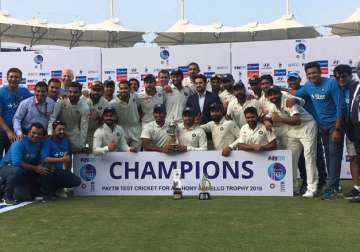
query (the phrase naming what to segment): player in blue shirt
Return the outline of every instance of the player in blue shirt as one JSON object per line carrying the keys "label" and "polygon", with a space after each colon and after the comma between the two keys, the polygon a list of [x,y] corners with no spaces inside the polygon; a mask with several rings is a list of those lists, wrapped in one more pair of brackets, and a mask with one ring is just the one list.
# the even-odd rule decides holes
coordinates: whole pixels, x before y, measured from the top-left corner
{"label": "player in blue shirt", "polygon": [[4,199],[5,203],[14,204],[12,203],[32,200],[32,196],[30,192],[30,184],[31,184],[38,179],[38,175],[44,176],[49,173],[49,169],[41,165],[40,152],[43,144],[42,141],[45,131],[43,126],[39,123],[33,123],[30,129],[28,136],[13,143],[4,158],[0,163],[0,177],[5,185]]}
{"label": "player in blue shirt", "polygon": [[20,69],[16,68],[10,68],[7,73],[7,77],[8,85],[0,88],[0,158],[4,157],[3,156],[3,151],[7,152],[8,149],[11,143],[17,140],[17,137],[13,129],[13,118],[18,107],[21,101],[33,95],[24,87],[19,87],[22,77],[22,73]]}
{"label": "player in blue shirt", "polygon": [[49,186],[47,189],[48,195],[49,197],[55,196],[57,190],[64,188],[70,188],[79,186],[81,182],[80,178],[75,175],[71,172],[71,166],[72,162],[71,153],[70,141],[66,136],[66,123],[59,121],[55,121],[52,125],[53,130],[53,134],[49,139],[45,141],[44,146],[41,151],[41,159],[45,164],[46,167],[50,168],[51,172],[44,178],[48,181],[45,184]]}
{"label": "player in blue shirt", "polygon": [[[324,149],[326,160],[328,174],[327,179],[327,189],[324,193],[322,199],[330,199],[335,198],[339,187],[341,165],[343,149],[344,129],[343,121],[345,109],[345,104],[343,92],[339,87],[334,79],[326,78],[321,76],[321,70],[319,62],[310,62],[305,65],[305,71],[308,80],[303,87],[295,92],[295,95],[305,99],[309,98],[312,102],[314,111],[308,111],[314,113],[313,117],[317,120],[318,128],[318,133],[321,139]],[[322,153],[318,153],[318,155],[322,155]]]}
{"label": "player in blue shirt", "polygon": [[[345,122],[348,127],[350,118],[349,114],[350,110],[350,86],[354,85],[356,86],[357,84],[355,80],[353,80],[352,70],[351,66],[342,64],[335,67],[334,71],[334,75],[340,88],[344,91],[344,95],[346,107],[346,111]],[[346,142],[347,156],[350,160],[350,171],[351,171],[353,187],[351,191],[344,195],[347,199],[360,198],[360,191],[359,174],[358,159],[355,146],[353,142],[349,139],[348,135],[349,131],[346,134]]]}

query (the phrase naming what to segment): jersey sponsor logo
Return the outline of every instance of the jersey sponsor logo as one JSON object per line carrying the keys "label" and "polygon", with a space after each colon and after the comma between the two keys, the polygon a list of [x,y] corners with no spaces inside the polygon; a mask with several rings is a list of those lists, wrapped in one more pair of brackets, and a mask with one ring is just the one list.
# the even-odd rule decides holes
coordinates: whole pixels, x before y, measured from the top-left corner
{"label": "jersey sponsor logo", "polygon": [[261,129],[259,132],[259,135],[263,135],[264,133]]}
{"label": "jersey sponsor logo", "polygon": [[195,132],[194,134],[193,132],[192,137],[195,138],[196,136]]}

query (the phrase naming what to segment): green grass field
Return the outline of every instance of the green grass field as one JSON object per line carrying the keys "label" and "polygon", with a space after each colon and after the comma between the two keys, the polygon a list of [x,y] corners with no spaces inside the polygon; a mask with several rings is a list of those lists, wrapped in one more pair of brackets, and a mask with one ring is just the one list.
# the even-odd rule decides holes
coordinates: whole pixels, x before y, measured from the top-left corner
{"label": "green grass field", "polygon": [[[0,215],[1,228],[0,233],[0,251],[170,251],[360,251],[359,225],[360,213],[360,203],[349,203],[343,199],[323,201],[318,198],[313,199],[272,197],[216,197],[208,201],[199,201],[195,196],[175,201],[170,197],[75,197],[46,203],[37,203]],[[343,191],[348,190],[351,185],[347,182]]]}

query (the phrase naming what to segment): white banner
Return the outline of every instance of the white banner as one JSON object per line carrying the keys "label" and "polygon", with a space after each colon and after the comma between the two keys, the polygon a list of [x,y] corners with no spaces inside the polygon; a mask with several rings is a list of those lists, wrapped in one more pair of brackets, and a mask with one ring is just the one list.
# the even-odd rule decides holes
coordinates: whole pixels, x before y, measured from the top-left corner
{"label": "white banner", "polygon": [[172,195],[172,173],[174,169],[181,169],[183,195],[199,195],[199,185],[205,173],[212,184],[209,193],[213,195],[240,196],[293,196],[293,191],[291,161],[291,151],[276,151],[257,153],[237,151],[232,152],[230,157],[223,157],[219,151],[205,151],[203,152],[190,152],[173,155],[152,152],[130,153],[109,153],[103,156],[83,155],[76,155],[74,161],[74,173],[80,177],[82,181],[81,186],[75,189],[75,194],[80,196],[99,195]]}
{"label": "white banner", "polygon": [[62,70],[68,68],[74,70],[74,79],[84,85],[83,86],[84,90],[96,80],[101,80],[101,53],[100,49],[85,49],[83,50],[53,50],[39,51],[17,52],[8,52],[0,53],[1,60],[0,63],[0,85],[7,84],[6,75],[8,69],[12,67],[18,67],[23,73],[22,85],[27,87],[31,90],[33,90],[35,85],[38,81],[47,80],[51,78],[61,78]]}
{"label": "white banner", "polygon": [[127,80],[131,78],[137,78],[141,83],[141,90],[143,77],[150,73],[156,76],[161,69],[181,69],[186,77],[187,75],[187,65],[191,62],[195,62],[199,64],[201,72],[210,77],[215,73],[231,73],[230,60],[230,44],[208,44],[206,45],[189,45],[162,47],[129,48],[107,49],[102,49],[102,80],[110,79],[118,81],[123,80]]}

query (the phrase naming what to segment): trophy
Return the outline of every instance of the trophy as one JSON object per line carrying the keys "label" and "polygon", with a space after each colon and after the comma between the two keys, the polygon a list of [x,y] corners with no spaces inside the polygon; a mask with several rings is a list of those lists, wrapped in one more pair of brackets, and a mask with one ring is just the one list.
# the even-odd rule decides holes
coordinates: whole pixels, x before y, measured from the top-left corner
{"label": "trophy", "polygon": [[183,196],[181,188],[181,178],[180,171],[177,169],[176,168],[173,172],[173,184],[172,188],[173,190],[174,199],[182,199]]}
{"label": "trophy", "polygon": [[210,193],[207,191],[211,188],[211,184],[209,180],[205,174],[204,174],[202,178],[201,183],[199,186],[200,193],[199,194],[199,200],[209,200],[210,198]]}
{"label": "trophy", "polygon": [[178,144],[177,137],[177,124],[175,120],[172,120],[169,124],[167,131],[167,133],[169,137],[168,143],[172,146],[172,151],[175,152],[176,150],[176,145]]}

